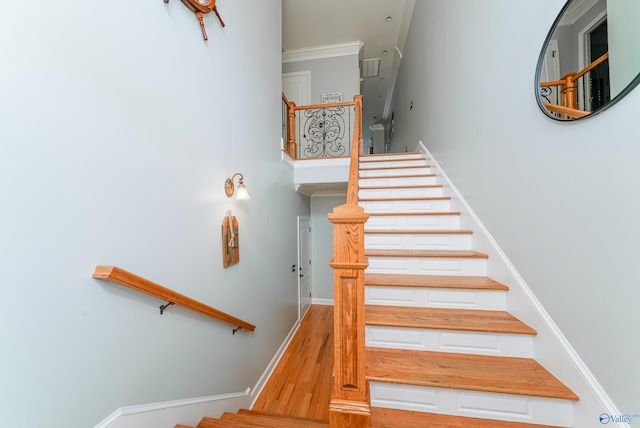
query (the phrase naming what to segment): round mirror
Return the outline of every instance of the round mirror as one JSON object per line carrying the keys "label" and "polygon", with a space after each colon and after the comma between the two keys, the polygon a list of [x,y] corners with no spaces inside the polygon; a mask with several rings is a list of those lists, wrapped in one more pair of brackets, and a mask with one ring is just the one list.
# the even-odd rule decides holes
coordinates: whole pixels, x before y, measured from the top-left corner
{"label": "round mirror", "polygon": [[640,0],[569,0],[563,8],[546,38],[538,61],[535,86],[538,104],[546,115],[556,120],[576,120],[589,117],[608,108],[627,94],[640,82],[640,7]]}

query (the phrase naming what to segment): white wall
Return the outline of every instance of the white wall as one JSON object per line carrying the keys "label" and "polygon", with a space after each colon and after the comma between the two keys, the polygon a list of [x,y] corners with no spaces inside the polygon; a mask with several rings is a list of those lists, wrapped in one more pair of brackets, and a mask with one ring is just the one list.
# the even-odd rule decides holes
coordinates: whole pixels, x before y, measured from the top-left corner
{"label": "white wall", "polygon": [[[558,123],[546,117],[538,108],[535,98],[534,77],[537,60],[546,34],[565,1],[549,0],[519,3],[516,19],[512,1],[435,0],[427,2],[417,2],[396,89],[394,150],[424,141],[585,363],[622,412],[639,414],[640,380],[640,342],[635,339],[640,288],[636,285],[637,245],[640,229],[634,215],[640,211],[635,185],[640,182],[637,113],[640,109],[640,91],[636,90],[606,112],[577,123]],[[575,426],[598,426],[597,415],[587,414],[587,424]]]}
{"label": "white wall", "polygon": [[282,73],[289,73],[303,71],[311,71],[311,104],[321,104],[321,94],[326,93],[343,92],[343,102],[353,101],[354,96],[360,93],[359,84],[359,59],[357,54],[324,58],[282,63]]}
{"label": "white wall", "polygon": [[[62,0],[26,8],[18,2],[5,3],[0,14],[0,198],[0,264],[3,305],[0,315],[2,330],[0,409],[4,426],[92,427],[118,407],[242,391],[254,385],[296,319],[296,277],[289,267],[296,262],[296,215],[309,215],[308,199],[292,191],[292,170],[280,162],[281,66],[281,10],[279,0],[219,2],[219,10],[228,27],[221,29],[213,15],[205,19],[210,41],[204,43],[196,17],[180,2],[82,2]],[[159,300],[90,277],[97,264],[114,264],[258,325],[255,333],[231,334],[231,327],[172,306],[162,317],[158,315]],[[227,209],[232,209],[240,224],[240,264],[223,270],[221,260],[220,225]],[[240,171],[253,199],[242,203],[228,199],[223,192],[224,179]]]}
{"label": "white wall", "polygon": [[608,32],[612,94],[612,98],[623,90],[630,82],[634,80],[640,71],[640,31],[638,31],[638,23],[640,19],[640,3],[636,0],[608,0],[607,6]]}
{"label": "white wall", "polygon": [[311,207],[312,249],[313,266],[312,273],[312,284],[313,288],[312,293],[314,299],[333,299],[333,269],[328,265],[333,257],[333,225],[328,218],[328,214],[332,212],[335,207],[346,203],[346,196],[330,195],[315,195],[311,197]]}

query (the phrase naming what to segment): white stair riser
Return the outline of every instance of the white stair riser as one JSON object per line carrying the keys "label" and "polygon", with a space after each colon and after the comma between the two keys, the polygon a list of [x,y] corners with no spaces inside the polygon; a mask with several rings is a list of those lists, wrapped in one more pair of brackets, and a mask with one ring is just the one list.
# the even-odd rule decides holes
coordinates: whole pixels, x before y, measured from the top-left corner
{"label": "white stair riser", "polygon": [[431,168],[425,167],[413,167],[411,168],[404,168],[382,169],[359,169],[359,177],[386,176],[411,175],[422,174],[431,174]]}
{"label": "white stair riser", "polygon": [[369,169],[382,168],[393,168],[413,166],[423,166],[427,165],[425,159],[415,158],[417,159],[391,160],[376,162],[359,162],[359,170]]}
{"label": "white stair riser", "polygon": [[365,272],[372,273],[411,274],[450,275],[477,275],[486,276],[486,259],[476,258],[432,258],[410,257],[396,257],[368,256],[369,266]]}
{"label": "white stair riser", "polygon": [[524,334],[516,334],[481,332],[457,331],[433,329],[410,328],[367,325],[365,334],[366,346],[374,347],[442,352],[464,353],[469,354],[527,358],[533,358],[533,336]]}
{"label": "white stair riser", "polygon": [[471,250],[471,234],[365,234],[365,249],[404,249],[427,250]]}
{"label": "white stair riser", "polygon": [[366,178],[360,177],[359,182],[359,186],[364,187],[387,187],[400,186],[423,185],[430,185],[437,184],[435,176],[424,176],[416,175],[418,176],[404,177],[395,177],[391,176],[379,178]]}
{"label": "white stair riser", "polygon": [[370,382],[371,405],[377,407],[391,408],[451,415],[493,419],[507,421],[560,426],[573,426],[573,414],[574,408],[573,401],[567,400],[538,397],[449,389],[376,382]]}
{"label": "white stair riser", "polygon": [[358,194],[359,198],[363,199],[372,198],[406,198],[429,197],[437,197],[442,196],[443,191],[442,187],[428,187],[408,188],[394,187],[370,189],[366,189],[361,187]]}
{"label": "white stair riser", "polygon": [[396,216],[370,216],[368,220],[365,224],[365,230],[454,230],[459,228],[459,221],[460,219],[458,215],[411,215],[407,216],[401,215]]}
{"label": "white stair riser", "polygon": [[387,160],[411,159],[424,159],[425,155],[421,153],[408,153],[404,154],[392,154],[384,155],[366,156],[362,156],[359,158],[360,162]]}
{"label": "white stair riser", "polygon": [[399,306],[461,309],[492,310],[506,310],[506,291],[498,290],[458,289],[390,286],[365,286],[365,304],[370,305]]}
{"label": "white stair riser", "polygon": [[400,212],[447,212],[450,208],[450,200],[446,199],[442,200],[406,200],[370,201],[359,201],[358,205],[364,208],[365,212],[369,213]]}

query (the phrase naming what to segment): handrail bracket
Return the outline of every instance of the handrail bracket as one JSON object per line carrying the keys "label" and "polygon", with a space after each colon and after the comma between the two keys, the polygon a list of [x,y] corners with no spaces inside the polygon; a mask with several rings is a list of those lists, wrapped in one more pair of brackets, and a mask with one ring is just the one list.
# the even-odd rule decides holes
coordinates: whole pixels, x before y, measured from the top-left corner
{"label": "handrail bracket", "polygon": [[172,302],[168,302],[168,303],[164,305],[160,305],[159,307],[160,311],[160,315],[163,315],[164,311],[170,306],[175,304]]}

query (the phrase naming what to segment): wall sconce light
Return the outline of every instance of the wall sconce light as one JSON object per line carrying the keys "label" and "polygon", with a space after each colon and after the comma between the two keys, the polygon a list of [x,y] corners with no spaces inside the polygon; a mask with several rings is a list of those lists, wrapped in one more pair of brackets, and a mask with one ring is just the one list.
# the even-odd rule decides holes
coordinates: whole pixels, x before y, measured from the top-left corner
{"label": "wall sconce light", "polygon": [[237,188],[236,200],[245,200],[250,199],[245,185],[243,181],[243,175],[239,173],[235,173],[231,178],[225,181],[225,192],[228,197],[232,197],[234,193],[235,189],[233,181],[237,175],[239,176],[238,189]]}

